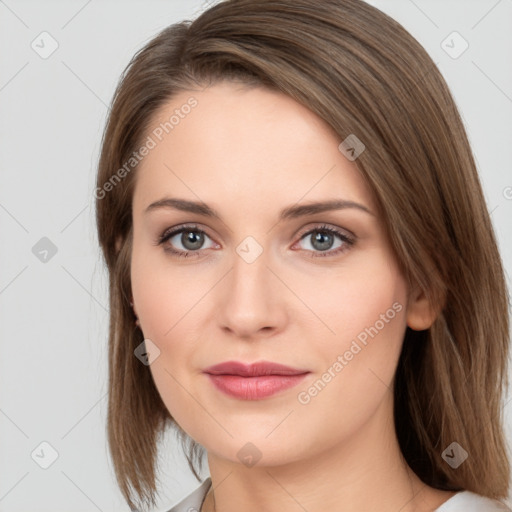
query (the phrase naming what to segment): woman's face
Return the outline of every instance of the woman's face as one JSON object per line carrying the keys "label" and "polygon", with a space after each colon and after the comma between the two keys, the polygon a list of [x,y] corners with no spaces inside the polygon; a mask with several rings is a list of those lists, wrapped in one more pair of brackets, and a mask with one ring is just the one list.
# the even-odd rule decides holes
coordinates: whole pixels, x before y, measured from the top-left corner
{"label": "woman's face", "polygon": [[[363,428],[389,426],[392,418],[392,383],[408,319],[406,286],[390,246],[373,197],[354,164],[338,148],[342,141],[320,118],[285,95],[262,88],[254,88],[223,82],[200,91],[182,92],[157,113],[147,145],[149,149],[138,168],[133,203],[134,232],[131,277],[135,308],[145,338],[158,347],[159,355],[147,343],[153,361],[149,367],[161,397],[173,418],[189,435],[217,457],[245,464],[275,465],[309,457],[336,446],[344,446]],[[204,371],[219,363],[236,361],[248,365],[255,362],[273,362],[295,369],[295,376],[267,375],[273,371],[260,368],[259,376],[235,376],[233,368],[216,377]],[[151,204],[168,199],[203,205],[189,209]],[[307,206],[332,201],[347,202],[339,208],[326,209]],[[184,228],[157,245],[159,237]]]}

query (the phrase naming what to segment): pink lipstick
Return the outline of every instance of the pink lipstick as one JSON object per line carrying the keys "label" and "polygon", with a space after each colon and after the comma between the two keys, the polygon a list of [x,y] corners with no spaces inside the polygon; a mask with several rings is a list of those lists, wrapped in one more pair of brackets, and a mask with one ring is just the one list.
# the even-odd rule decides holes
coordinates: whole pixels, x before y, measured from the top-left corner
{"label": "pink lipstick", "polygon": [[238,399],[249,400],[260,400],[271,396],[279,392],[297,385],[310,371],[303,369],[299,369],[272,362],[264,361],[248,364],[235,361],[228,361],[207,368],[203,370],[218,389],[228,395]]}

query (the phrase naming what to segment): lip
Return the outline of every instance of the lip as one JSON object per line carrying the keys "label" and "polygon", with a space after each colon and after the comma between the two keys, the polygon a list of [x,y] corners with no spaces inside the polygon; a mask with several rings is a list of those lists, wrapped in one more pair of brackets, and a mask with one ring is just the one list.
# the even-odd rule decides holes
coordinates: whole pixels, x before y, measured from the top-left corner
{"label": "lip", "polygon": [[210,380],[219,390],[232,397],[245,400],[260,400],[271,396],[297,385],[311,371],[304,369],[299,369],[267,361],[261,361],[250,364],[234,361],[228,361],[206,368],[203,372],[208,376]]}

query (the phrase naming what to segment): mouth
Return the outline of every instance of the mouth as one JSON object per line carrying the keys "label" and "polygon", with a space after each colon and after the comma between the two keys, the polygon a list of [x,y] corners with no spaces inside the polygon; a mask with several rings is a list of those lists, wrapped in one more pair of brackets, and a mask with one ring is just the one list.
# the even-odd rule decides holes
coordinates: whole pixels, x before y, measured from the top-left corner
{"label": "mouth", "polygon": [[203,371],[218,390],[234,398],[245,400],[260,400],[274,395],[280,392],[295,386],[311,371],[295,368],[276,363],[264,361],[248,364],[235,361],[228,361],[207,368]]}

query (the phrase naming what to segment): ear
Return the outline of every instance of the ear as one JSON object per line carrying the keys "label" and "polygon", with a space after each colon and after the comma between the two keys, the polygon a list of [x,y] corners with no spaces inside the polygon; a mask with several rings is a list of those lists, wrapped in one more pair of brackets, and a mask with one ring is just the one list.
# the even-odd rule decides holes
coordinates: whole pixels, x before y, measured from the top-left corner
{"label": "ear", "polygon": [[442,309],[442,306],[435,307],[430,303],[422,290],[418,288],[410,295],[407,311],[407,326],[414,330],[419,331],[429,329],[434,322]]}

